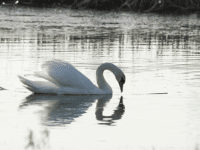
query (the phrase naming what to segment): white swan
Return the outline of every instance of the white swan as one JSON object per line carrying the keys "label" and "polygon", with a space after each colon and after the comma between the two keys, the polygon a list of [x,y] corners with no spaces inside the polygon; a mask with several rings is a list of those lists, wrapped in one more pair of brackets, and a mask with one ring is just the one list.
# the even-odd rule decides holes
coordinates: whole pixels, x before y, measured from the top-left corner
{"label": "white swan", "polygon": [[103,76],[103,71],[107,69],[111,71],[115,76],[117,81],[118,81],[120,86],[121,92],[123,91],[123,85],[125,82],[125,76],[121,69],[120,69],[116,66],[114,64],[108,63],[104,63],[99,66],[96,72],[97,80],[98,87],[93,84],[89,79],[76,69],[69,63],[64,61],[59,60],[55,60],[53,61],[49,61],[45,62],[42,66],[43,72],[35,72],[36,76],[44,79],[48,81],[32,81],[20,76],[19,77],[22,83],[26,85],[26,88],[35,93],[57,94],[112,94],[112,89],[108,83],[106,81]]}

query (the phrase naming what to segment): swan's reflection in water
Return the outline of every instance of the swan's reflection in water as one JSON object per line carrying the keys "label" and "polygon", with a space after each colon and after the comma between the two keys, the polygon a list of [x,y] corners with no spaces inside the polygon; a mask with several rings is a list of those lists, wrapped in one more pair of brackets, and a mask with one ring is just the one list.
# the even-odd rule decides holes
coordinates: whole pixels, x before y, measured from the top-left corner
{"label": "swan's reflection in water", "polygon": [[[122,116],[124,112],[123,98],[121,97],[119,105],[112,115],[110,116],[103,116],[103,111],[106,104],[112,97],[112,95],[57,95],[37,94],[33,94],[27,97],[26,97],[25,101],[20,105],[20,109],[26,108],[26,109],[30,106],[36,105],[41,106],[43,110],[41,115],[42,124],[49,126],[59,126],[72,123],[75,119],[81,116],[85,113],[86,113],[88,108],[97,100],[96,113],[95,111],[96,117],[96,119],[102,121],[102,124],[111,125],[114,121],[115,120],[121,119]],[[105,118],[109,118],[109,120],[104,120]]]}
{"label": "swan's reflection in water", "polygon": [[123,98],[121,95],[120,101],[117,108],[115,109],[117,110],[114,110],[113,114],[109,116],[105,116],[104,117],[103,112],[106,102],[104,99],[99,99],[97,103],[96,112],[95,112],[97,120],[100,120],[104,122],[98,124],[107,125],[112,125],[114,122],[114,120],[118,120],[121,119],[122,115],[124,114],[125,108],[124,104],[123,103]]}

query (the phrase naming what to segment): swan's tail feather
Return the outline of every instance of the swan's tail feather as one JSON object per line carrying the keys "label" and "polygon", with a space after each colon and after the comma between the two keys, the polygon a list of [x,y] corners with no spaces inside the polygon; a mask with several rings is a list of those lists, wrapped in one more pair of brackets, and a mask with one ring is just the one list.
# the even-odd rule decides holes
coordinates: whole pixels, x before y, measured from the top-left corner
{"label": "swan's tail feather", "polygon": [[18,78],[19,76],[20,81],[24,84],[28,86],[32,86],[34,84],[29,80],[28,80],[23,77],[19,75]]}
{"label": "swan's tail feather", "polygon": [[28,80],[25,78],[19,75],[20,76],[18,76],[20,80],[25,86],[25,88],[26,88],[31,91],[34,92],[36,92],[37,91],[35,86],[34,88],[34,83],[32,81]]}
{"label": "swan's tail feather", "polygon": [[31,87],[27,86],[24,87],[33,92],[35,92],[35,89]]}
{"label": "swan's tail feather", "polygon": [[56,93],[56,92],[58,88],[54,83],[42,81],[32,81],[25,78],[21,76],[18,76],[20,80],[25,86],[25,88],[26,88],[34,93]]}

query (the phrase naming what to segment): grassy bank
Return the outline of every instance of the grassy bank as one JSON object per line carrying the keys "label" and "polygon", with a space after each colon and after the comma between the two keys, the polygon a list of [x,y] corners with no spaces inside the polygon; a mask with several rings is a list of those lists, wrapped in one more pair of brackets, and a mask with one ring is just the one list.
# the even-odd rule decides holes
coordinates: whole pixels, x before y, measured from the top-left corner
{"label": "grassy bank", "polygon": [[65,7],[69,7],[78,9],[81,8],[87,9],[87,8],[91,9],[106,10],[124,10],[142,12],[154,12],[158,11],[171,12],[192,12],[199,11],[200,7],[200,0],[19,0],[19,4],[26,5],[33,5],[39,7],[58,7],[56,6]]}

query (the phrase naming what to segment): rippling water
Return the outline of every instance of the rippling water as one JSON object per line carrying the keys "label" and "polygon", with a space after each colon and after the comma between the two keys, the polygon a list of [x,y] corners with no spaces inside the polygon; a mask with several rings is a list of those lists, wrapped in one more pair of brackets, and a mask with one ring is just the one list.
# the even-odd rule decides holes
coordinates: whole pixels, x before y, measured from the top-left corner
{"label": "rippling water", "polygon": [[[200,78],[200,58],[199,15],[182,16],[132,13],[122,12],[105,12],[72,10],[59,8],[43,9],[16,7],[1,7],[0,14],[0,86],[8,90],[1,90],[0,95],[0,149],[41,149],[45,150],[76,149],[110,149],[141,150],[145,149],[152,150],[170,149],[191,150],[200,148],[200,96],[199,92]],[[96,84],[95,70],[100,64],[106,62],[112,62],[121,68],[126,75],[126,83],[122,94],[112,73],[108,72],[103,73],[113,89],[113,96],[94,96],[62,95],[58,96],[44,95],[33,95],[22,86],[17,76],[22,73],[29,77],[35,71],[39,70],[42,62],[53,59],[67,60]],[[123,99],[123,104],[119,102]]]}

